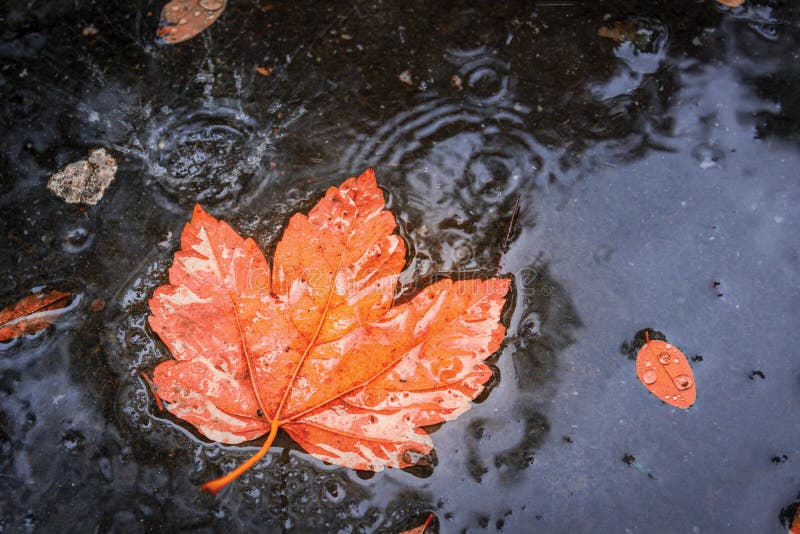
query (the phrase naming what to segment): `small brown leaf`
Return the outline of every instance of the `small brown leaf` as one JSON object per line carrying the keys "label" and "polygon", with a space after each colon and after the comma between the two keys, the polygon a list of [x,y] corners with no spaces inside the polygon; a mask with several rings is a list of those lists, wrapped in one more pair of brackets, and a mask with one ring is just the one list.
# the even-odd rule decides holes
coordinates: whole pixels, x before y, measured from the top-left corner
{"label": "small brown leaf", "polygon": [[645,333],[646,343],[640,350],[637,356],[636,364],[637,376],[644,386],[654,395],[668,404],[683,409],[689,408],[696,400],[696,387],[691,367],[682,351],[676,347],[664,341],[649,339],[649,334]]}
{"label": "small brown leaf", "polygon": [[0,341],[6,341],[23,335],[37,332],[52,324],[63,311],[71,294],[54,290],[47,293],[36,293],[25,297],[1,310],[0,311]]}
{"label": "small brown leaf", "polygon": [[720,3],[730,7],[737,7],[743,4],[745,0],[718,0],[716,1]]}
{"label": "small brown leaf", "polygon": [[604,26],[600,27],[597,32],[598,37],[609,39],[619,43],[630,39],[630,35],[635,34],[635,27],[617,21],[612,27]]}
{"label": "small brown leaf", "polygon": [[183,42],[196,36],[216,21],[226,8],[227,0],[172,0],[166,4],[162,10],[158,33],[165,43],[172,44]]}

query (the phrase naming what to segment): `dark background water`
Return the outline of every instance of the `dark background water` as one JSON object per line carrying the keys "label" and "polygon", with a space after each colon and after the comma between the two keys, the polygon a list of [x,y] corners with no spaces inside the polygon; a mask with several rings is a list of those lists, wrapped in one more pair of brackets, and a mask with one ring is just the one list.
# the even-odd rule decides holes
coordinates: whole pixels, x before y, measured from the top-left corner
{"label": "dark background water", "polygon": [[[575,532],[782,532],[780,512],[800,498],[800,361],[793,336],[800,324],[800,150],[800,8],[797,3],[755,0],[733,10],[709,1],[380,2],[232,2],[218,22],[192,41],[164,47],[154,41],[161,2],[9,1],[0,8],[0,306],[41,285],[75,291],[74,308],[53,328],[0,346],[0,531],[262,530],[373,532],[411,528],[434,511],[440,531]],[[411,251],[399,296],[408,295],[437,275],[506,272],[516,279],[507,342],[497,358],[494,386],[470,411],[434,432],[435,468],[366,474],[324,465],[282,437],[263,462],[215,498],[199,492],[197,485],[238,464],[260,444],[237,448],[210,443],[157,408],[138,375],[169,356],[146,325],[147,299],[165,275],[195,201],[272,251],[291,213],[311,208],[323,191],[373,165]],[[629,348],[643,327],[661,331],[692,359],[699,396],[688,412],[665,406],[639,384]],[[104,146],[120,161],[117,179],[96,207],[68,206],[45,189],[48,175]],[[624,42],[598,37],[598,30],[620,22],[635,30]],[[517,197],[521,207],[505,254],[503,245]],[[88,305],[99,297],[107,304],[101,312]]]}

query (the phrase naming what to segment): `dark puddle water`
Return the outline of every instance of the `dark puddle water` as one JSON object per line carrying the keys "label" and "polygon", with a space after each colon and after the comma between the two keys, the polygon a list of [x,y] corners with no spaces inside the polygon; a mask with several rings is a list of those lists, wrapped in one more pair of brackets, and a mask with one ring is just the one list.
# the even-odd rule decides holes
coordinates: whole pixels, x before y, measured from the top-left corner
{"label": "dark puddle water", "polygon": [[[739,9],[676,0],[668,2],[535,2],[508,6],[455,3],[334,4],[234,2],[214,26],[191,42],[161,48],[154,40],[160,3],[7,2],[0,10],[0,268],[3,306],[40,284],[77,292],[72,310],[55,327],[0,347],[0,531],[126,531],[166,529],[375,532],[411,528],[434,511],[441,531],[576,532],[783,532],[799,496],[800,366],[792,335],[800,322],[800,183],[800,52],[800,14],[792,2],[749,1]],[[323,190],[373,165],[411,250],[400,297],[443,273],[512,273],[516,291],[507,340],[497,359],[495,385],[470,412],[434,432],[435,466],[428,470],[386,471],[371,476],[322,464],[284,440],[255,468],[216,498],[200,494],[196,485],[238,464],[256,448],[209,444],[179,422],[157,411],[139,375],[167,355],[146,324],[147,298],[164,277],[190,209],[197,201],[271,252],[290,214],[313,206]],[[638,383],[628,349],[643,327],[660,330],[693,360],[699,401],[686,413],[658,402]],[[45,189],[49,174],[103,145],[120,159],[117,179],[97,207],[67,206]],[[522,205],[506,252],[503,245],[517,197]],[[619,41],[598,36],[601,27],[617,31]],[[274,68],[270,77],[256,73],[257,66]]]}

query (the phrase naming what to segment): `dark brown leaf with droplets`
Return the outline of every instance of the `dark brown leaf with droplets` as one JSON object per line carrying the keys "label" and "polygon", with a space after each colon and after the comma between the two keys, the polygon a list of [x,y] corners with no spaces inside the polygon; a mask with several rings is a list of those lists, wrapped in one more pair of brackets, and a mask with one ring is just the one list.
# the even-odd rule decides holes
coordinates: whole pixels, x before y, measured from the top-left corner
{"label": "dark brown leaf with droplets", "polygon": [[183,42],[196,36],[216,21],[221,15],[226,7],[227,0],[172,0],[166,4],[162,10],[158,33],[159,37],[166,43],[172,44]]}

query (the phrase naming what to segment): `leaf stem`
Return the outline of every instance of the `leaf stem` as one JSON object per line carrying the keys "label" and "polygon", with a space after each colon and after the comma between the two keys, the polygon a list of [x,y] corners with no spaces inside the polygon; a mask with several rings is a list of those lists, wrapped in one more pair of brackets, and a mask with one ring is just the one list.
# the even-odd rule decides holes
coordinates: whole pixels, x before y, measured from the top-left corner
{"label": "leaf stem", "polygon": [[434,513],[429,513],[428,517],[427,518],[421,528],[422,528],[421,532],[424,533],[432,521],[434,517]]}
{"label": "leaf stem", "polygon": [[265,456],[275,439],[280,425],[279,421],[276,419],[272,421],[270,433],[259,451],[245,462],[223,477],[208,482],[200,486],[202,490],[215,494],[252,467],[262,458]]}

